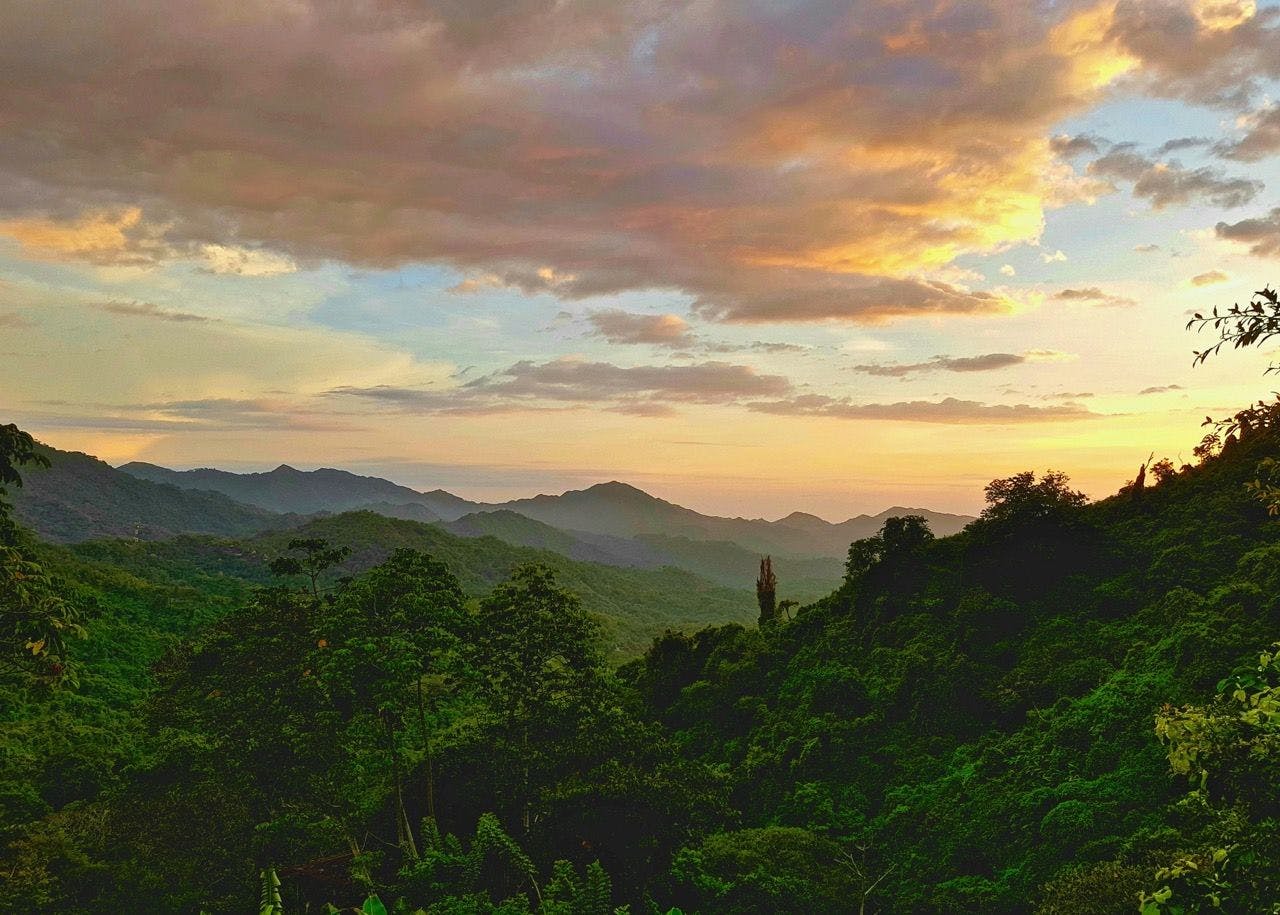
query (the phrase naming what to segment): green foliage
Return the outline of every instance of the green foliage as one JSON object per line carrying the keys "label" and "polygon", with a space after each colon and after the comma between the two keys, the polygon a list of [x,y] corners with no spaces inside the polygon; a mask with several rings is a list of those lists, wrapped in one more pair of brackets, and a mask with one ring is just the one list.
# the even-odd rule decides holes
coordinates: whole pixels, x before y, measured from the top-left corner
{"label": "green foliage", "polygon": [[350,554],[350,549],[346,547],[331,547],[323,538],[294,538],[289,541],[286,554],[277,557],[268,564],[271,573],[278,577],[284,577],[302,575],[307,576],[313,596],[319,597],[318,580],[326,570],[343,562]]}
{"label": "green foliage", "polygon": [[769,827],[712,835],[696,846],[682,850],[673,861],[673,875],[690,893],[690,904],[698,911],[749,913],[825,913],[849,910],[862,895],[855,873],[848,868],[843,851],[835,842],[796,827]]}
{"label": "green foliage", "polygon": [[[1280,460],[1280,437],[1270,427],[1237,437],[1198,466],[1165,475],[1142,496],[1087,504],[1060,474],[1022,474],[993,482],[985,515],[959,536],[935,539],[920,520],[895,519],[851,551],[850,578],[836,592],[764,631],[734,622],[690,632],[688,622],[752,616],[747,591],[734,617],[679,573],[610,570],[363,513],[320,519],[299,531],[236,542],[190,536],[160,543],[96,542],[69,549],[24,543],[21,558],[47,569],[46,593],[81,608],[90,639],[64,641],[81,683],[73,692],[16,680],[0,694],[0,809],[5,815],[0,908],[86,913],[125,911],[139,897],[155,912],[246,911],[261,900],[261,872],[274,869],[284,910],[384,907],[400,913],[603,913],[616,911],[757,912],[1136,912],[1142,895],[1148,911],[1270,911],[1280,886],[1280,793],[1275,776],[1280,679],[1275,652],[1255,653],[1280,632],[1280,526],[1245,489],[1263,460]],[[269,563],[292,542],[302,589],[273,586]],[[603,646],[641,641],[651,649],[614,672]]]}
{"label": "green foliage", "polygon": [[6,499],[9,487],[22,487],[23,481],[18,468],[25,464],[47,467],[49,463],[48,457],[38,451],[33,438],[13,424],[0,425],[0,545],[12,543],[15,532],[10,516],[12,507]]}
{"label": "green foliage", "polygon": [[280,880],[274,868],[265,868],[260,872],[261,892],[259,906],[259,915],[285,915],[280,889]]}

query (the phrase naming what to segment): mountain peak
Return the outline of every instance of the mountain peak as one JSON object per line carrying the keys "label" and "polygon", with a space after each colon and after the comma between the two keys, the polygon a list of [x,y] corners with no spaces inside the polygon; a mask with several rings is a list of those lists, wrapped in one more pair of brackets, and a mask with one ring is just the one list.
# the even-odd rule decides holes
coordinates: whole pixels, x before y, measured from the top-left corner
{"label": "mountain peak", "polygon": [[617,480],[591,485],[583,492],[599,495],[603,495],[612,498],[619,498],[653,500],[653,496],[634,486]]}
{"label": "mountain peak", "polygon": [[825,528],[830,526],[829,522],[813,514],[800,511],[794,511],[774,523],[806,529]]}
{"label": "mountain peak", "polygon": [[283,464],[283,463],[270,472],[273,474],[280,475],[300,475],[302,472],[287,464]]}

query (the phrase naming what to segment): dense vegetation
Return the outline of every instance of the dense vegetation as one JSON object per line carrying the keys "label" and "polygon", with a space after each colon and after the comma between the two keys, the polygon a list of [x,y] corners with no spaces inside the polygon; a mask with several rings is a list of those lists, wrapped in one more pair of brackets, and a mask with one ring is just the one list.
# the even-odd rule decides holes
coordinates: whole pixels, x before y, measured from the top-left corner
{"label": "dense vegetation", "polygon": [[[761,572],[761,624],[732,623],[659,635],[642,656],[615,668],[597,609],[647,585],[641,576],[603,592],[578,563],[485,540],[461,541],[428,526],[358,512],[244,542],[199,538],[49,547],[4,524],[6,659],[0,701],[0,799],[4,844],[0,909],[66,912],[219,912],[332,910],[325,906],[426,913],[793,912],[1280,912],[1280,525],[1273,471],[1280,461],[1280,407],[1263,405],[1239,415],[1200,444],[1195,467],[1156,461],[1115,497],[1090,505],[1062,473],[1023,473],[990,484],[984,514],[955,537],[935,537],[922,517],[894,518],[850,547],[842,586],[811,605],[775,613],[772,576]],[[31,444],[8,426],[0,484],[13,485]]]}

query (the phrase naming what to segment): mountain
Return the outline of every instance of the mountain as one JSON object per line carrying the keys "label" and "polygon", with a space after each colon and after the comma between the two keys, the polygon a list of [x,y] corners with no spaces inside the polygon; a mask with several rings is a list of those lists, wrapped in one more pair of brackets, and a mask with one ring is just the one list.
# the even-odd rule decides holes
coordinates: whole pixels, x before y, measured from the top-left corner
{"label": "mountain", "polygon": [[474,509],[476,504],[441,490],[423,493],[376,477],[361,476],[342,470],[323,468],[312,471],[300,471],[284,463],[270,472],[242,474],[207,468],[184,471],[177,471],[144,462],[131,462],[120,466],[120,470],[132,476],[154,482],[170,484],[184,489],[216,492],[240,502],[275,512],[309,514],[325,511],[340,512],[375,504],[397,506],[411,504],[425,506],[435,517],[454,519]]}
{"label": "mountain", "polygon": [[[851,542],[875,534],[888,516],[922,514],[939,537],[958,532],[972,517],[897,506],[875,515],[862,515],[834,524],[811,514],[795,512],[777,521],[709,516],[658,498],[624,482],[613,481],[557,495],[542,495],[495,504],[473,502],[439,489],[424,493],[383,479],[326,468],[303,472],[284,464],[270,472],[242,474],[210,469],[176,471],[136,461],[119,468],[130,475],[187,489],[212,491],[270,511],[310,513],[368,509],[390,517],[460,524],[457,534],[490,533],[516,543],[539,546],[556,541],[573,555],[618,565],[655,566],[673,564],[688,568],[681,555],[655,550],[653,543],[625,542],[650,537],[734,544],[744,551],[794,557],[844,557]],[[569,540],[514,522],[513,513],[571,534]]]}
{"label": "mountain", "polygon": [[470,537],[454,535],[439,525],[387,517],[371,511],[359,511],[311,519],[297,529],[264,533],[243,540],[185,536],[162,542],[97,541],[72,547],[78,558],[124,570],[140,580],[168,584],[185,581],[234,582],[261,585],[273,581],[266,564],[284,551],[294,537],[317,537],[351,550],[351,556],[329,576],[357,574],[385,560],[396,548],[422,550],[445,564],[460,582],[467,595],[482,596],[523,563],[540,563],[554,570],[560,583],[581,598],[584,607],[601,619],[606,639],[619,657],[635,657],[667,628],[687,630],[713,624],[754,622],[758,613],[755,596],[743,587],[731,590],[685,570],[625,568],[571,559],[557,550],[517,546],[489,535]]}
{"label": "mountain", "polygon": [[24,486],[10,490],[16,518],[48,541],[75,542],[104,537],[123,537],[153,540],[185,533],[242,536],[267,530],[293,527],[303,519],[295,515],[281,515],[235,501],[216,492],[192,491],[126,474],[91,456],[42,446],[38,449],[50,462],[50,468],[25,467],[22,471]]}
{"label": "mountain", "polygon": [[844,557],[851,542],[877,533],[886,518],[914,513],[925,517],[939,537],[957,532],[973,518],[923,509],[896,507],[876,515],[860,515],[834,525],[815,516],[796,512],[779,521],[709,516],[653,496],[629,484],[613,481],[556,496],[542,495],[506,503],[502,507],[561,528],[622,537],[657,535],[695,540],[729,541],[759,552],[819,556]]}

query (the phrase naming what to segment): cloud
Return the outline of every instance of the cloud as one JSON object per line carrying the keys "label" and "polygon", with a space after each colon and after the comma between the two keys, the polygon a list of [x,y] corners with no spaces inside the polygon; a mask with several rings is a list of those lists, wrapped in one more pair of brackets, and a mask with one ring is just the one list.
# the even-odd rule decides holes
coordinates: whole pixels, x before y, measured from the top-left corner
{"label": "cloud", "polygon": [[100,265],[117,265],[136,266],[153,264],[172,250],[162,238],[162,230],[145,222],[141,208],[134,206],[122,206],[111,209],[89,210],[74,219],[58,220],[41,217],[21,217],[0,221],[0,236],[6,236],[18,242],[25,254],[38,259],[58,261],[77,260]]}
{"label": "cloud", "polygon": [[1184,390],[1183,386],[1176,384],[1167,384],[1169,385],[1153,386],[1145,388],[1138,392],[1140,396],[1157,394]]}
{"label": "cloud", "polygon": [[330,390],[330,395],[357,398],[399,411],[471,415],[593,406],[634,415],[669,415],[675,404],[733,404],[749,398],[787,396],[793,385],[783,376],[761,374],[749,366],[719,362],[707,362],[690,365],[625,367],[607,363],[564,358],[542,363],[523,361],[445,391],[383,385],[368,387],[345,386]]}
{"label": "cloud", "polygon": [[1217,154],[1226,158],[1249,162],[1255,162],[1280,152],[1280,105],[1274,105],[1253,116],[1250,120],[1249,130],[1243,138],[1235,142],[1216,144],[1214,149]]}
{"label": "cloud", "polygon": [[1056,154],[1065,158],[1069,158],[1084,154],[1095,154],[1101,151],[1102,146],[1110,145],[1106,141],[1096,136],[1088,134],[1075,135],[1077,136],[1061,135],[1055,136],[1050,142],[1050,147]]}
{"label": "cloud", "polygon": [[1175,162],[1157,162],[1136,152],[1131,144],[1122,144],[1090,163],[1087,170],[1089,174],[1104,178],[1131,182],[1133,196],[1149,200],[1153,210],[1202,200],[1224,208],[1241,206],[1251,201],[1264,187],[1262,182],[1250,179],[1226,177],[1220,170],[1207,167],[1185,169]]}
{"label": "cloud", "polygon": [[192,323],[207,322],[209,318],[191,313],[179,312],[165,310],[150,302],[137,302],[109,301],[96,304],[95,307],[103,311],[115,314],[136,317],[140,317],[179,323]]}
{"label": "cloud", "polygon": [[1002,276],[1011,277],[1016,276],[1016,270],[1011,264],[1004,264],[999,270]]}
{"label": "cloud", "polygon": [[1064,252],[1059,249],[1051,253],[1041,253],[1040,257],[1043,263],[1047,264],[1059,262],[1066,262],[1068,259]]}
{"label": "cloud", "polygon": [[1007,425],[1027,423],[1070,421],[1095,418],[1099,415],[1077,404],[1047,406],[986,404],[980,402],[947,398],[939,402],[923,401],[859,404],[846,399],[819,395],[801,395],[784,400],[752,403],[747,407],[756,412],[788,416],[817,416],[847,419],[864,419],[962,425]]}
{"label": "cloud", "polygon": [[1152,243],[1136,244],[1133,249],[1136,253],[1154,253],[1162,249],[1160,245]]}
{"label": "cloud", "polygon": [[1211,142],[1208,138],[1200,137],[1182,137],[1168,140],[1156,149],[1156,155],[1162,156],[1172,152],[1209,146]]}
{"label": "cloud", "polygon": [[1052,299],[1063,301],[1075,301],[1088,302],[1099,306],[1110,307],[1126,307],[1136,304],[1133,299],[1115,295],[1108,293],[1096,286],[1078,288],[1065,288],[1053,294]]}
{"label": "cloud", "polygon": [[[219,406],[229,423],[232,404],[240,413],[237,424],[247,424],[250,403],[257,404],[261,419],[257,426],[269,431],[271,422],[265,411],[306,418],[311,425],[321,422],[333,404],[312,403],[310,397],[337,385],[418,384],[433,377],[443,383],[455,367],[422,361],[402,349],[380,344],[360,334],[305,326],[294,327],[265,324],[243,324],[231,319],[203,320],[148,303],[106,302],[69,289],[51,290],[16,282],[5,294],[25,314],[39,315],[39,324],[24,332],[22,350],[0,359],[0,387],[7,405],[18,411],[37,403],[55,413],[81,412],[91,404],[94,416],[79,424],[92,430],[95,416],[159,423],[186,423],[180,429],[199,431],[214,428],[210,412]],[[54,410],[51,400],[66,402]]]}
{"label": "cloud", "polygon": [[1264,257],[1280,255],[1280,207],[1275,207],[1266,216],[1244,220],[1231,224],[1221,221],[1214,227],[1217,238],[1248,245],[1251,254]]}
{"label": "cloud", "polygon": [[1218,283],[1224,282],[1230,279],[1229,275],[1222,271],[1215,269],[1193,276],[1189,281],[1192,286],[1201,287]]}
{"label": "cloud", "polygon": [[1025,354],[992,353],[984,355],[968,357],[937,356],[925,361],[916,363],[882,364],[865,364],[852,366],[853,371],[880,377],[905,377],[909,375],[924,372],[944,371],[963,373],[992,371],[1024,363],[1030,361]]}
{"label": "cloud", "polygon": [[1018,304],[997,293],[928,280],[958,257],[1038,241],[1047,209],[1081,190],[1046,136],[1066,117],[1082,112],[1123,77],[1185,93],[1268,67],[1265,17],[1156,15],[1145,3],[1041,5],[978,0],[960,7],[932,2],[756,4],[730,2],[448,3],[411,0],[342,4],[305,0],[225,6],[190,0],[146,0],[104,8],[89,0],[0,6],[0,164],[0,229],[31,255],[104,264],[149,264],[180,257],[208,269],[254,276],[325,260],[376,268],[431,262],[461,271],[460,293],[504,286],[576,300],[643,288],[682,291],[704,317],[729,321],[881,321],[899,317],[1008,314]]}
{"label": "cloud", "polygon": [[291,273],[297,271],[297,266],[290,258],[265,250],[240,247],[218,244],[204,244],[200,250],[203,268],[210,272],[220,274],[230,274],[253,277],[270,276]]}
{"label": "cloud", "polygon": [[649,315],[633,313],[615,309],[589,312],[586,318],[594,328],[594,334],[616,344],[652,344],[671,347],[685,347],[694,344],[694,338],[686,321],[674,314]]}
{"label": "cloud", "polygon": [[1127,77],[1149,94],[1228,108],[1244,107],[1260,90],[1260,83],[1280,76],[1280,56],[1274,52],[1280,37],[1275,9],[1259,9],[1252,0],[1118,0],[1111,18],[1109,33],[1121,51],[1142,61]]}
{"label": "cloud", "polygon": [[156,402],[124,406],[103,405],[103,409],[161,426],[166,424],[173,431],[269,431],[283,430],[334,432],[355,432],[364,430],[360,424],[335,415],[331,409],[319,410],[301,403],[281,398],[238,398],[218,397]]}

